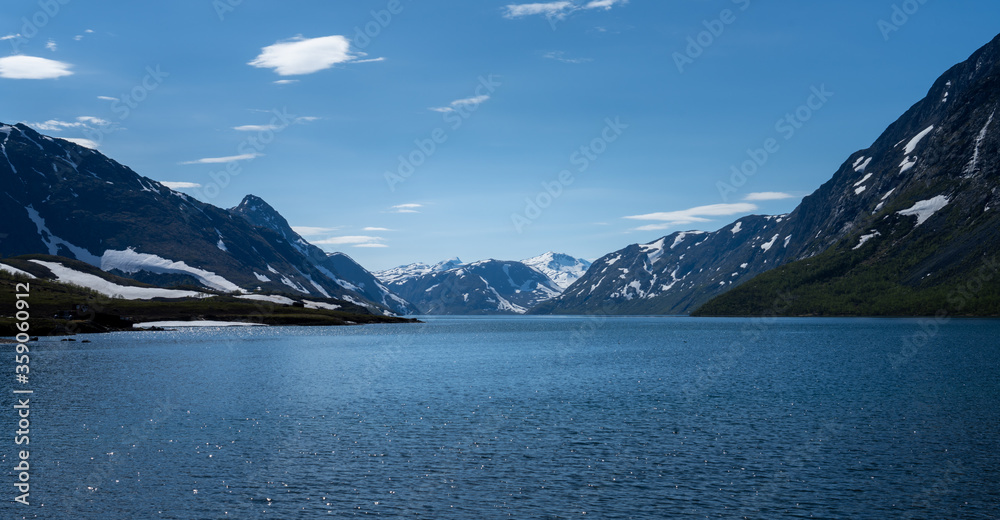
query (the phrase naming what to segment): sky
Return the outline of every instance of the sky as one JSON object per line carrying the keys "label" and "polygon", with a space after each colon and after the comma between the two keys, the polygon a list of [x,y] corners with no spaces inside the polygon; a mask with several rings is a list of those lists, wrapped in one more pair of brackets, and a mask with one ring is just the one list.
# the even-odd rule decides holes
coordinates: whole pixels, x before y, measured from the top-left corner
{"label": "sky", "polygon": [[926,94],[934,79],[1000,33],[1000,5],[995,0],[957,1],[925,0],[810,2],[743,0],[563,0],[552,2],[405,0],[300,1],[212,0],[157,2],[44,0],[4,3],[0,17],[0,122],[23,122],[48,135],[76,140],[151,178],[218,207],[234,207],[249,193],[265,198],[309,241],[329,251],[343,251],[371,270],[451,258],[520,260],[552,250],[592,260],[633,243],[647,243],[678,230],[716,230],[746,214],[785,214],[829,178],[853,152],[868,147],[886,127]]}

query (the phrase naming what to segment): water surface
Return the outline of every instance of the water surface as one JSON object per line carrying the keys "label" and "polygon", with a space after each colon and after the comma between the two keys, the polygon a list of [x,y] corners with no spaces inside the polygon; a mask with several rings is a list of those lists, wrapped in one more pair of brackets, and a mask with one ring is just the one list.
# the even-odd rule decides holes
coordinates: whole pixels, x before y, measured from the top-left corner
{"label": "water surface", "polygon": [[[534,518],[996,518],[1000,513],[1000,321],[952,321],[910,347],[902,341],[922,332],[918,320],[815,319],[759,320],[672,318],[519,317],[515,318],[429,318],[425,324],[322,328],[269,327],[201,329],[83,336],[90,344],[42,340],[32,353],[32,506],[0,505],[0,518],[89,519],[275,519],[371,516],[438,519]],[[3,465],[13,467],[14,446],[8,435]],[[3,372],[13,374],[12,356],[4,356]]]}

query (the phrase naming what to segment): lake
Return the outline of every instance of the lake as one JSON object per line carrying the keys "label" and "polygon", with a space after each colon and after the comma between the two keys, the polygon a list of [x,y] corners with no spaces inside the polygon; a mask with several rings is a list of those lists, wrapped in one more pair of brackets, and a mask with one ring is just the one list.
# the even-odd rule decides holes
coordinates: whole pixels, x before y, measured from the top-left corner
{"label": "lake", "polygon": [[[81,336],[88,344],[45,338],[31,346],[31,506],[14,505],[11,483],[0,509],[1,518],[75,519],[276,519],[361,517],[448,519],[859,518],[1000,518],[1000,320],[955,320],[930,327],[916,319],[744,319],[551,317],[435,318],[423,324],[322,328],[268,327],[191,329]],[[7,405],[4,461],[8,483],[15,481],[14,410]],[[5,355],[2,371],[13,375],[13,355]]]}

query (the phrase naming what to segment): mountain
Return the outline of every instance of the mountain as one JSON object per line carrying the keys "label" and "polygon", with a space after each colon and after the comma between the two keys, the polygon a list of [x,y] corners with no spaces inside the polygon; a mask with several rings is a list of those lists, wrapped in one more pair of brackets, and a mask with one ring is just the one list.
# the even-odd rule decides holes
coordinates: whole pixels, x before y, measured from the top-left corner
{"label": "mountain", "polygon": [[253,225],[275,232],[281,238],[271,237],[279,243],[289,244],[297,250],[305,261],[314,266],[345,291],[337,297],[360,304],[353,295],[360,295],[364,301],[374,302],[398,314],[410,314],[416,311],[415,307],[391,292],[371,273],[344,253],[328,253],[306,241],[292,229],[287,220],[262,199],[253,195],[247,195],[239,205],[229,210],[232,214],[240,216]]}
{"label": "mountain", "polygon": [[818,193],[826,194],[825,205],[831,215],[821,220],[823,206],[819,205],[812,214],[819,223],[844,227],[847,231],[828,239],[829,246],[818,255],[781,266],[707,303],[697,312],[702,315],[936,315],[1000,315],[1000,99],[1000,35],[966,61],[954,67],[937,80],[926,97],[911,108],[882,134],[869,149],[855,154]]}
{"label": "mountain", "polygon": [[372,276],[353,278],[341,273],[363,274],[342,257],[332,258],[295,235],[281,216],[257,197],[248,197],[239,207],[227,210],[203,203],[143,176],[97,152],[65,140],[42,135],[22,124],[0,126],[0,257],[34,254],[57,255],[85,262],[108,272],[158,286],[193,285],[224,292],[245,293],[258,290],[357,302],[379,313],[410,311],[404,304],[389,296]]}
{"label": "mountain", "polygon": [[431,265],[423,263],[416,263],[405,265],[374,273],[377,278],[387,284],[394,284],[402,282],[431,273],[449,270],[464,265],[458,257],[457,257]]}
{"label": "mountain", "polygon": [[520,261],[524,264],[544,274],[562,289],[566,289],[584,274],[591,265],[589,261],[572,257],[568,255],[551,252],[547,252],[542,255]]}
{"label": "mountain", "polygon": [[[714,232],[677,232],[645,245],[635,244],[596,260],[587,273],[560,296],[533,309],[536,313],[676,314],[689,312],[750,280],[748,284],[706,307],[705,313],[724,314],[803,312],[886,313],[936,313],[956,286],[975,280],[997,252],[1000,226],[998,184],[998,109],[1000,98],[1000,36],[936,80],[927,96],[891,125],[869,148],[852,154],[831,178],[786,216],[747,216]],[[975,298],[988,298],[995,289],[988,287]],[[785,269],[758,276],[789,263]],[[908,300],[894,305],[893,298]]]}
{"label": "mountain", "polygon": [[[544,274],[520,262],[488,260],[447,268],[449,264],[459,263],[457,259],[431,266],[421,264],[396,268],[383,278],[391,290],[417,307],[422,314],[474,315],[485,314],[522,314],[532,307],[559,294],[562,289]],[[395,282],[387,281],[394,276]]]}

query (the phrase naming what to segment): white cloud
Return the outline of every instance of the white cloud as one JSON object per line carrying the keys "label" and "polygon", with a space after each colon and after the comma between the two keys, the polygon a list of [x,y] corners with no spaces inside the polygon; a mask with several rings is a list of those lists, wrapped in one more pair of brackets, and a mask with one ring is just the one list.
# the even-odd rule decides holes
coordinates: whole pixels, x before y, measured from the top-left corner
{"label": "white cloud", "polygon": [[81,116],[77,117],[77,121],[87,124],[91,124],[101,126],[106,126],[111,124],[111,122],[97,117],[91,116]]}
{"label": "white cloud", "polygon": [[404,204],[393,206],[390,209],[395,213],[419,213],[418,209],[424,206],[420,204],[411,203],[409,204]]}
{"label": "white cloud", "polygon": [[510,19],[536,15],[543,15],[549,18],[562,19],[574,11],[596,9],[610,10],[614,6],[627,4],[629,0],[591,0],[581,5],[568,1],[559,1],[543,3],[511,4],[504,7],[505,11],[504,16]]}
{"label": "white cloud", "polygon": [[251,160],[261,156],[261,154],[255,152],[253,153],[244,154],[232,156],[209,158],[205,158],[189,161],[181,162],[182,165],[199,164],[213,164],[226,163],[236,161]]}
{"label": "white cloud", "polygon": [[273,83],[281,85],[297,83],[300,80],[288,79],[285,79],[281,80],[277,80],[273,82]]}
{"label": "white cloud", "polygon": [[384,57],[379,57],[377,58],[354,60],[350,62],[353,63],[358,64],[363,63],[371,63],[384,61],[387,59]]}
{"label": "white cloud", "polygon": [[201,184],[197,183],[178,181],[159,181],[162,185],[166,187],[174,190],[179,189],[196,188],[200,188],[203,186]]}
{"label": "white cloud", "polygon": [[433,107],[428,110],[437,112],[446,113],[455,111],[458,107],[472,106],[476,106],[490,99],[490,95],[482,95],[473,97],[455,100],[450,103],[448,107]]}
{"label": "white cloud", "polygon": [[22,36],[19,33],[15,34],[11,34],[0,37],[0,41],[10,40],[13,39],[21,37]]}
{"label": "white cloud", "polygon": [[628,216],[623,218],[634,220],[656,221],[662,223],[645,225],[634,230],[641,231],[650,231],[667,229],[671,227],[712,221],[709,217],[725,216],[751,212],[759,208],[755,205],[748,203],[735,203],[731,204],[718,204],[701,206],[679,211],[651,213],[642,215]]}
{"label": "white cloud", "polygon": [[247,64],[260,68],[271,68],[278,74],[282,76],[304,75],[313,73],[330,68],[339,63],[345,63],[354,61],[364,53],[352,54],[350,47],[350,40],[344,36],[336,35],[308,39],[300,36],[264,47],[260,55]]}
{"label": "white cloud", "polygon": [[[241,131],[259,132],[262,131],[274,131],[283,129],[284,127],[280,125],[270,124],[265,125],[244,125],[233,127],[234,130]],[[319,117],[311,116],[301,116],[295,118],[292,122],[292,124],[299,124],[314,121],[319,119]]]}
{"label": "white cloud", "polygon": [[590,58],[565,58],[565,51],[554,51],[543,54],[543,58],[556,60],[565,63],[573,64],[577,64],[586,63],[592,61]]}
{"label": "white cloud", "polygon": [[379,227],[366,227],[362,230],[368,232],[385,232],[394,231],[392,230],[387,228]]}
{"label": "white cloud", "polygon": [[262,131],[275,130],[281,128],[276,125],[243,125],[241,126],[233,127],[234,130],[241,131]]}
{"label": "white cloud", "polygon": [[574,3],[567,1],[555,1],[557,2],[520,4],[512,4],[505,6],[506,12],[504,16],[507,18],[515,18],[536,15],[544,15],[550,17],[560,17],[565,16],[566,12],[574,8]]}
{"label": "white cloud", "polygon": [[300,226],[292,226],[293,231],[297,233],[302,236],[310,236],[323,235],[337,230],[340,227],[322,227]]}
{"label": "white cloud", "polygon": [[325,239],[311,242],[314,244],[319,245],[350,245],[356,247],[386,247],[380,243],[385,240],[381,237],[360,235],[362,236],[344,236],[332,237]]}
{"label": "white cloud", "polygon": [[614,6],[618,4],[624,5],[628,3],[628,0],[592,0],[584,6],[584,9],[589,9],[602,8],[606,10],[610,10]]}
{"label": "white cloud", "polygon": [[98,144],[90,139],[80,138],[62,138],[65,140],[90,149],[98,149]]}
{"label": "white cloud", "polygon": [[77,117],[75,122],[62,121],[52,119],[39,123],[28,123],[37,130],[56,132],[72,128],[92,128],[91,125],[104,126],[108,126],[113,123],[103,119],[91,116],[83,116]]}
{"label": "white cloud", "polygon": [[88,33],[92,33],[95,32],[91,29],[87,29],[83,32],[90,34]]}
{"label": "white cloud", "polygon": [[57,51],[58,46],[54,40],[50,39],[49,39],[45,46],[45,48],[49,50],[54,52]]}
{"label": "white cloud", "polygon": [[780,200],[794,198],[794,196],[790,194],[782,192],[757,192],[748,194],[743,200],[748,201],[761,201]]}
{"label": "white cloud", "polygon": [[72,66],[67,63],[38,57],[19,55],[0,57],[0,77],[12,79],[52,79],[74,74],[68,69]]}
{"label": "white cloud", "polygon": [[110,101],[119,101],[119,98],[107,96],[97,96],[97,99],[101,100]]}

